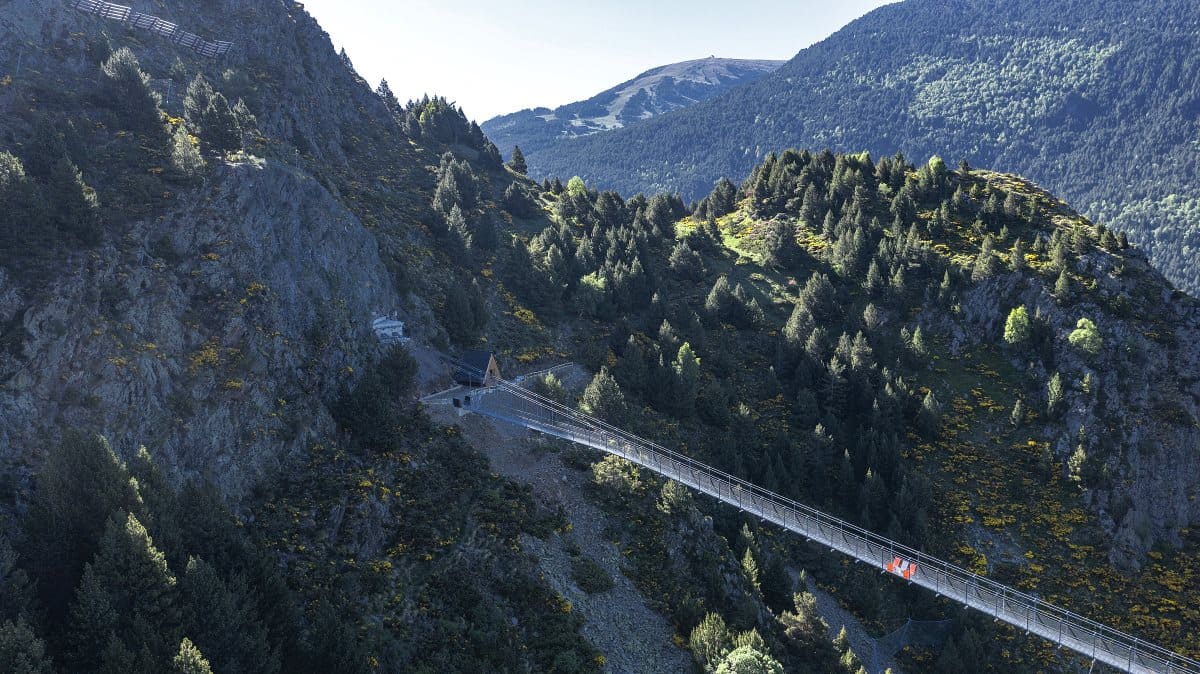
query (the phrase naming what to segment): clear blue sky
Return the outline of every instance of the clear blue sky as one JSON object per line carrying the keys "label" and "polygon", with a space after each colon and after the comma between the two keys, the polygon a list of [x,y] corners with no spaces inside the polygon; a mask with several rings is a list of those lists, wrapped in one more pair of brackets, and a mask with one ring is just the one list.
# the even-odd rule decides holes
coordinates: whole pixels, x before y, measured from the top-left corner
{"label": "clear blue sky", "polygon": [[496,115],[537,106],[551,107],[587,98],[655,66],[710,56],[737,58],[789,59],[801,49],[829,35],[853,19],[892,0],[594,0],[521,0],[517,2],[486,0],[309,0],[303,3],[329,33],[336,47],[345,47],[359,72],[373,84],[385,77],[401,102],[427,93],[443,95],[461,105],[469,117],[482,121]]}

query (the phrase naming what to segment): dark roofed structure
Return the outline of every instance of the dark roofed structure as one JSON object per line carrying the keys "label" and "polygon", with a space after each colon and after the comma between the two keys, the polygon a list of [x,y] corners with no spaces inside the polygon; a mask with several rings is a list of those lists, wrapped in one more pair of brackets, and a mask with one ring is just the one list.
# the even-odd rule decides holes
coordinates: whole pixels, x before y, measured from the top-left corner
{"label": "dark roofed structure", "polygon": [[488,385],[497,380],[501,379],[501,374],[494,353],[481,350],[471,350],[465,352],[459,360],[461,364],[455,368],[454,381],[460,385],[477,387]]}

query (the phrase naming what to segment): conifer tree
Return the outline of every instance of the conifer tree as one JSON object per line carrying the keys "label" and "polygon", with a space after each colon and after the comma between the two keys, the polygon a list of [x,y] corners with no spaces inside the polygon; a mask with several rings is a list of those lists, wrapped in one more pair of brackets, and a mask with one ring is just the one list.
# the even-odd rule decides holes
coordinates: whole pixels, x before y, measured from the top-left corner
{"label": "conifer tree", "polygon": [[86,563],[96,554],[110,514],[118,510],[136,507],[139,497],[130,483],[129,475],[104,438],[67,432],[61,442],[52,447],[36,480],[33,501],[25,520],[25,547],[22,556],[36,577],[38,593],[50,624],[66,624],[67,609]]}
{"label": "conifer tree", "polygon": [[44,643],[24,621],[14,622],[5,620],[0,626],[0,670],[8,674],[54,674],[54,668],[50,658],[46,655]]}
{"label": "conifer tree", "polygon": [[376,95],[381,98],[390,111],[397,114],[401,110],[401,106],[399,102],[386,79],[381,79],[380,83],[375,90]]}
{"label": "conifer tree", "polygon": [[33,251],[46,248],[53,234],[42,214],[32,182],[27,177],[23,163],[17,156],[0,150],[0,255],[7,250]]}
{"label": "conifer tree", "polygon": [[121,48],[112,54],[104,63],[101,69],[107,80],[104,93],[110,104],[122,113],[130,128],[137,131],[151,131],[161,128],[160,96],[149,87],[150,78],[140,67],[138,60],[128,48]]}
{"label": "conifer tree", "polygon": [[242,149],[242,131],[239,125],[237,117],[223,94],[218,92],[213,94],[209,101],[207,108],[203,112],[200,125],[202,143],[210,152],[217,153],[235,152]]}
{"label": "conifer tree", "polygon": [[213,567],[202,560],[194,557],[188,560],[185,573],[180,580],[180,589],[185,608],[183,617],[184,631],[193,638],[200,649],[211,655],[211,661],[216,671],[272,674],[280,669],[278,659],[271,651],[266,630],[259,622],[254,607],[247,602],[249,591],[240,580],[228,585]]}
{"label": "conifer tree", "polygon": [[[145,647],[157,661],[165,661],[173,651],[180,619],[177,598],[176,578],[168,568],[165,557],[155,546],[147,530],[133,514],[119,513],[110,518],[94,561],[86,568],[91,570],[92,586],[82,585],[76,604],[76,618],[91,614],[87,602],[94,602],[102,609],[105,601],[115,616],[115,632],[130,652],[136,653]],[[89,619],[82,622],[82,633],[89,638],[94,636],[97,623]]]}
{"label": "conifer tree", "polygon": [[182,123],[174,128],[171,140],[171,163],[176,175],[183,180],[187,180],[200,176],[205,166],[205,162],[193,137]]}
{"label": "conifer tree", "polygon": [[243,99],[239,98],[231,109],[238,131],[240,135],[238,147],[243,149],[246,147],[247,137],[257,132],[257,120]]}
{"label": "conifer tree", "polygon": [[115,638],[118,625],[118,617],[107,591],[90,563],[85,569],[71,611],[68,658],[77,669],[86,671],[95,669],[104,662],[104,652]]}
{"label": "conifer tree", "polygon": [[95,191],[85,183],[79,169],[65,154],[53,165],[48,182],[46,197],[53,207],[52,213],[58,231],[72,236],[84,246],[93,246],[100,242],[102,231],[100,224],[99,205]]}
{"label": "conifer tree", "polygon": [[616,381],[605,366],[595,375],[584,391],[579,404],[580,411],[599,418],[615,425],[620,425],[628,414],[624,395]]}
{"label": "conifer tree", "polygon": [[727,319],[734,301],[727,275],[720,275],[707,296],[705,303],[705,311],[708,316],[715,321],[722,321]]}
{"label": "conifer tree", "polygon": [[172,674],[213,674],[213,670],[201,652],[186,636],[181,641],[178,652],[172,660]]}
{"label": "conifer tree", "polygon": [[989,234],[984,237],[981,247],[980,253],[977,257],[972,269],[972,280],[977,281],[985,280],[993,276],[995,273],[996,262],[994,252],[994,246],[992,236]]}
{"label": "conifer tree", "polygon": [[913,333],[911,342],[912,350],[917,356],[924,357],[928,354],[928,351],[922,328],[918,325]]}
{"label": "conifer tree", "polygon": [[737,188],[729,179],[723,177],[717,183],[712,192],[707,199],[710,213],[714,218],[718,218],[734,211],[737,204]]}
{"label": "conifer tree", "polygon": [[4,535],[0,533],[0,621],[18,621],[23,619],[27,621],[32,618],[31,611],[34,599],[33,588],[25,571],[18,566],[18,555]]}
{"label": "conifer tree", "polygon": [[689,649],[700,668],[707,672],[712,672],[729,652],[733,650],[733,636],[729,631],[723,618],[718,613],[708,613],[700,623],[691,631],[688,642]]}
{"label": "conifer tree", "polygon": [[1056,372],[1049,381],[1047,389],[1047,410],[1050,416],[1056,417],[1063,407],[1065,396],[1065,390],[1063,380],[1061,374]]}
{"label": "conifer tree", "polygon": [[1009,267],[1014,272],[1019,272],[1025,269],[1026,265],[1025,255],[1026,251],[1024,242],[1019,237],[1014,243],[1011,251]]}
{"label": "conifer tree", "polygon": [[1004,338],[1005,342],[1011,345],[1022,344],[1028,340],[1031,332],[1031,325],[1028,313],[1024,306],[1018,306],[1011,310],[1006,320],[1004,331]]}
{"label": "conifer tree", "polygon": [[1066,270],[1064,268],[1060,273],[1054,287],[1054,296],[1061,302],[1066,302],[1071,298],[1072,292],[1071,282]]}
{"label": "conifer tree", "polygon": [[759,567],[753,555],[750,547],[747,547],[742,557],[741,564],[746,577],[755,588],[759,588]]}
{"label": "conifer tree", "polygon": [[511,160],[508,165],[514,172],[520,175],[526,175],[528,171],[528,166],[524,155],[519,146],[514,146],[512,153]]}
{"label": "conifer tree", "polygon": [[700,368],[700,360],[694,353],[691,346],[688,342],[684,342],[679,350],[673,366],[673,370],[678,384],[678,405],[680,410],[689,411],[693,408],[699,388]]}
{"label": "conifer tree", "polygon": [[1020,427],[1024,425],[1025,413],[1024,403],[1019,397],[1014,405],[1014,406],[1010,415],[1011,424],[1015,427]]}

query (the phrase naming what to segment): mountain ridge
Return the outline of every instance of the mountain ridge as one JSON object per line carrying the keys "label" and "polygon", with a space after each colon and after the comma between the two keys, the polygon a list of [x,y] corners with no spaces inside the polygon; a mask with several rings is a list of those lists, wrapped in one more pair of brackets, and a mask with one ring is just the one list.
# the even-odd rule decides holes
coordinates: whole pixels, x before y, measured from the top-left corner
{"label": "mountain ridge", "polygon": [[651,68],[588,99],[553,108],[537,107],[495,117],[481,124],[484,131],[496,144],[507,152],[514,146],[521,146],[533,172],[537,173],[543,149],[561,140],[602,133],[626,127],[665,113],[707,100],[732,87],[754,81],[781,66],[783,61],[708,57]]}
{"label": "mountain ridge", "polygon": [[624,192],[674,190],[694,199],[705,195],[720,176],[741,180],[757,161],[788,146],[829,147],[837,151],[871,150],[877,156],[899,152],[921,159],[936,154],[1031,177],[1076,204],[1092,218],[1125,232],[1146,250],[1172,281],[1193,293],[1200,292],[1200,270],[1190,261],[1200,246],[1200,197],[1193,187],[1200,170],[1193,147],[1198,137],[1200,17],[1196,4],[1174,0],[1145,0],[1117,5],[1090,0],[1069,0],[1051,5],[1033,2],[911,0],[875,10],[802,52],[771,75],[697,105],[629,128],[560,143],[545,154],[535,175],[575,175]]}

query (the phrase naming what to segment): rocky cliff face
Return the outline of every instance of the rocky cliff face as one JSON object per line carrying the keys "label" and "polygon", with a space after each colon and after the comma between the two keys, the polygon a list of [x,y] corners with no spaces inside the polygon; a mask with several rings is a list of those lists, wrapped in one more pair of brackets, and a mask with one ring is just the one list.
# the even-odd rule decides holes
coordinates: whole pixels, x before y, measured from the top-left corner
{"label": "rocky cliff face", "polygon": [[[957,355],[996,339],[1004,330],[1008,310],[1019,303],[1043,318],[1050,329],[1056,366],[1048,370],[1029,346],[1009,349],[1006,355],[1015,372],[1025,371],[1034,381],[1047,381],[1058,371],[1065,384],[1065,402],[1059,416],[1046,425],[1043,439],[1064,462],[1081,446],[1097,462],[1091,469],[1094,479],[1084,481],[1084,500],[1099,514],[1099,522],[1111,538],[1110,560],[1119,566],[1139,566],[1156,544],[1182,545],[1181,533],[1200,520],[1200,374],[1200,302],[1171,288],[1140,251],[1130,250],[1118,255],[1095,248],[1073,263],[1071,270],[1087,281],[1088,288],[1077,288],[1067,302],[1056,296],[1049,278],[1032,275],[1002,275],[973,286],[962,299],[960,316],[927,312],[928,321],[950,336],[950,350]],[[1082,317],[1095,321],[1104,347],[1094,356],[1071,346],[1068,339]],[[1057,226],[1068,226],[1080,217],[1065,207],[1053,218]],[[1046,415],[1044,397],[1026,401],[1041,418]]]}
{"label": "rocky cliff face", "polygon": [[160,219],[136,224],[122,248],[107,247],[38,292],[10,290],[5,320],[17,319],[27,336],[12,360],[0,405],[0,446],[9,458],[35,453],[54,437],[48,430],[65,426],[102,430],[122,450],[145,442],[182,476],[207,475],[237,493],[284,458],[333,429],[324,406],[373,352],[368,327],[371,312],[393,308],[397,302],[374,240],[359,222],[310,176],[285,165],[267,162],[223,167],[210,190],[190,196]]}
{"label": "rocky cliff face", "polygon": [[[401,148],[390,113],[335,52],[317,24],[294,3],[229,1],[165,7],[153,2],[133,3],[137,10],[162,16],[206,37],[236,42],[227,58],[213,63],[157,37],[70,10],[64,1],[0,2],[0,20],[7,37],[0,46],[0,73],[10,73],[11,82],[0,90],[0,144],[11,146],[28,132],[20,107],[40,95],[36,87],[49,72],[66,88],[97,79],[97,64],[86,56],[99,43],[131,47],[161,94],[166,114],[181,116],[182,93],[193,73],[203,72],[231,97],[244,95],[257,116],[261,134],[255,155],[236,162],[216,160],[201,187],[183,188],[152,215],[108,226],[107,240],[98,250],[71,254],[45,284],[0,271],[0,467],[18,489],[61,428],[71,427],[104,432],[123,453],[143,443],[179,477],[207,475],[236,497],[259,478],[334,429],[327,407],[379,349],[368,327],[374,313],[400,312],[403,304],[375,234],[387,230],[391,242],[409,238],[408,222],[384,221],[365,226],[339,189],[356,171],[355,156],[371,139]],[[392,170],[425,174],[411,156],[403,156]],[[105,175],[84,176],[94,183],[105,183]]]}

